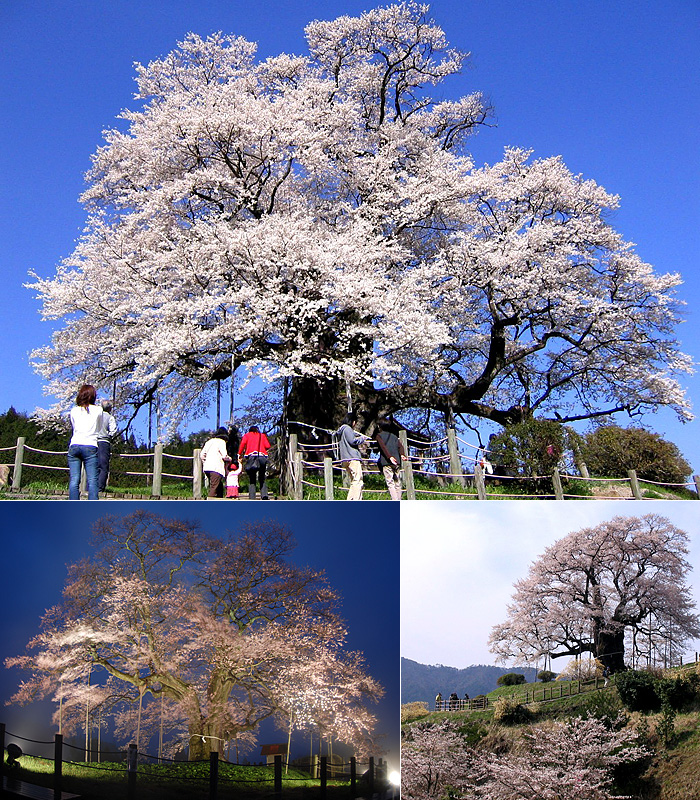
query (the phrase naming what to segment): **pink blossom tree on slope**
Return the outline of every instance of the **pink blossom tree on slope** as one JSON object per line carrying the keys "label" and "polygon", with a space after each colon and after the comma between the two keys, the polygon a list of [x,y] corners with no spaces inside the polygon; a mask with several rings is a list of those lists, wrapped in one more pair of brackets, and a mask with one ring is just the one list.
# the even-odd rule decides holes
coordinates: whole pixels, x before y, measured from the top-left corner
{"label": "pink blossom tree on slope", "polygon": [[490,121],[490,109],[478,92],[456,100],[434,100],[430,90],[461,70],[468,56],[450,47],[425,5],[407,2],[307,26],[308,55],[282,55],[255,62],[255,45],[237,36],[188,36],[172,53],[137,69],[139,109],[124,112],[95,155],[83,198],[88,214],[86,230],[75,250],[50,278],[33,277],[45,319],[63,320],[51,344],[36,351],[33,357],[51,392],[69,404],[78,381],[115,386],[120,407],[139,409],[157,394],[164,421],[174,427],[209,404],[217,382],[239,367],[270,380],[289,379],[289,417],[332,427],[342,412],[348,387],[365,424],[388,412],[419,408],[475,416],[507,425],[535,415],[567,421],[622,411],[632,414],[667,405],[685,419],[691,414],[676,376],[691,369],[676,340],[678,275],[656,275],[605,219],[619,200],[594,182],[571,173],[557,156],[534,159],[530,152],[511,146],[499,163],[476,169],[465,147],[469,136]]}
{"label": "pink blossom tree on slope", "polygon": [[617,765],[638,760],[648,754],[646,749],[637,743],[637,733],[629,728],[618,728],[596,718],[576,718],[546,726],[538,726],[525,734],[511,751],[498,754],[466,747],[453,723],[431,726],[412,726],[409,740],[402,746],[402,795],[410,800],[445,797],[449,788],[451,796],[480,800],[612,800],[617,796],[612,793],[612,771]]}
{"label": "pink blossom tree on slope", "polygon": [[7,660],[7,665],[23,667],[32,673],[12,699],[21,703],[48,696],[58,704],[57,716],[72,705],[81,706],[88,672],[109,678],[102,682],[100,704],[135,722],[130,735],[139,736],[142,724],[159,716],[153,709],[143,715],[146,700],[164,698],[169,728],[189,744],[190,759],[197,759],[256,729],[260,721],[271,716],[287,701],[280,688],[280,677],[288,669],[310,669],[323,656],[343,665],[346,684],[352,688],[354,705],[361,705],[379,696],[381,688],[364,673],[360,656],[343,652],[345,628],[337,612],[338,599],[321,573],[289,564],[287,558],[294,545],[289,529],[272,522],[245,525],[241,533],[222,540],[204,533],[195,523],[169,520],[142,511],[120,518],[106,516],[95,525],[96,555],[70,567],[63,602],[45,613],[42,632],[29,643],[27,655]]}
{"label": "pink blossom tree on slope", "polygon": [[494,627],[490,637],[490,648],[502,660],[536,660],[547,654],[553,658],[590,653],[612,672],[624,670],[626,649],[631,647],[639,653],[662,642],[673,658],[678,656],[686,639],[700,635],[700,626],[686,579],[690,566],[686,560],[688,536],[662,516],[650,514],[642,517],[616,517],[595,527],[572,532],[547,549],[531,566],[527,577],[517,582],[507,621]]}

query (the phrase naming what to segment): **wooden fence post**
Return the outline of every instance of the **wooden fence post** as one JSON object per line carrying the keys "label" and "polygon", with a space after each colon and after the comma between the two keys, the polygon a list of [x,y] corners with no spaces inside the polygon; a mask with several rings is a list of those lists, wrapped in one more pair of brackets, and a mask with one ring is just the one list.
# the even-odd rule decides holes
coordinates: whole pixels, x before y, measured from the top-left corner
{"label": "wooden fence post", "polygon": [[128,800],[135,800],[136,788],[137,767],[138,761],[138,754],[136,744],[131,743],[128,747],[127,756],[127,766],[128,788],[127,794]]}
{"label": "wooden fence post", "polygon": [[320,794],[321,800],[326,800],[327,794],[327,756],[321,756],[320,761]]}
{"label": "wooden fence post", "polygon": [[154,448],[153,465],[153,475],[151,495],[154,497],[159,498],[162,493],[162,480],[163,458],[163,451],[164,447],[162,443],[156,443]]}
{"label": "wooden fence post", "polygon": [[294,497],[294,489],[295,485],[294,480],[294,468],[296,456],[298,449],[298,435],[290,432],[288,442],[287,461],[284,465],[285,483],[285,488],[289,497]]}
{"label": "wooden fence post", "polygon": [[451,482],[458,482],[463,488],[466,484],[463,473],[461,459],[459,452],[456,431],[453,427],[447,427],[447,439],[449,459],[451,478]]}
{"label": "wooden fence post", "polygon": [[63,736],[60,734],[55,734],[54,749],[54,796],[61,798],[62,784],[62,758]]}
{"label": "wooden fence post", "polygon": [[356,796],[357,775],[356,768],[356,757],[352,756],[350,759],[350,793],[353,800]]}
{"label": "wooden fence post", "polygon": [[474,466],[474,476],[477,493],[477,498],[480,500],[486,500],[486,492],[484,474],[482,466],[477,462]]}
{"label": "wooden fence post", "polygon": [[564,498],[561,476],[558,469],[555,469],[553,473],[553,482],[555,497],[558,500],[563,500]]}
{"label": "wooden fence post", "polygon": [[282,792],[282,756],[278,754],[274,756],[274,793],[277,798],[281,798]]}
{"label": "wooden fence post", "polygon": [[219,769],[219,755],[218,751],[211,751],[210,756],[209,783],[209,796],[210,800],[217,800]]}
{"label": "wooden fence post", "polygon": [[293,486],[293,499],[298,500],[303,500],[303,467],[302,454],[300,451],[296,451],[294,457],[294,471],[293,475],[294,479]]}
{"label": "wooden fence post", "polygon": [[201,448],[196,448],[193,453],[193,499],[201,499],[202,493],[203,474],[201,458]]}
{"label": "wooden fence post", "polygon": [[370,757],[369,760],[368,778],[369,782],[369,789],[368,789],[370,797],[374,795],[374,779],[375,775],[374,762],[374,757]]}
{"label": "wooden fence post", "polygon": [[403,461],[404,472],[406,488],[407,499],[412,500],[416,499],[412,462],[411,463],[406,430],[399,430],[399,437],[405,453],[408,460]]}
{"label": "wooden fence post", "polygon": [[632,492],[635,499],[642,500],[642,497],[637,477],[636,470],[628,470],[628,475]]}
{"label": "wooden fence post", "polygon": [[26,438],[21,436],[17,439],[12,486],[12,490],[15,491],[19,490],[21,486],[23,460]]}
{"label": "wooden fence post", "polygon": [[326,455],[324,458],[324,476],[325,496],[325,500],[334,500],[334,487],[333,464],[333,460],[331,456]]}

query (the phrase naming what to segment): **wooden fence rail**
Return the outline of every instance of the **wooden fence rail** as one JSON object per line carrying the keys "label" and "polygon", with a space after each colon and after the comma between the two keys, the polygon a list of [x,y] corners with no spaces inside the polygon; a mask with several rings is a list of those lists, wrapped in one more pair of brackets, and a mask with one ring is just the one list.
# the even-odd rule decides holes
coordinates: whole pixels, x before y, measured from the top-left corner
{"label": "wooden fence rail", "polygon": [[[695,475],[691,484],[663,484],[639,479],[635,470],[629,470],[627,479],[592,479],[584,468],[581,475],[569,475],[556,470],[549,476],[520,477],[486,474],[480,463],[475,460],[471,472],[463,472],[456,446],[456,434],[452,430],[446,441],[449,451],[445,459],[449,458],[450,472],[433,473],[422,469],[424,458],[411,453],[411,443],[404,431],[400,431],[400,438],[405,452],[410,454],[409,460],[403,462],[402,473],[405,497],[411,501],[422,496],[443,497],[447,499],[472,499],[485,500],[490,498],[505,499],[508,495],[488,493],[488,487],[495,483],[516,485],[547,481],[552,485],[553,493],[532,495],[513,494],[516,499],[550,497],[557,500],[572,499],[577,495],[565,493],[565,481],[571,479],[592,485],[601,480],[629,487],[631,499],[644,500],[642,485],[690,489],[694,487],[697,499],[700,499],[700,476]],[[340,474],[344,476],[343,463],[333,457],[331,444],[310,446],[300,443],[297,434],[289,434],[287,450],[288,458],[284,473],[288,494],[293,499],[302,499],[305,485],[322,492],[325,500],[342,499],[335,484],[335,478]],[[416,479],[418,475],[426,476],[436,484],[433,490],[416,488]],[[375,462],[370,459],[363,459],[363,468],[366,474],[381,474]],[[465,493],[440,491],[441,484],[452,483],[465,488]],[[383,490],[365,489],[365,493],[371,495],[373,491],[384,494]]]}
{"label": "wooden fence rail", "polygon": [[[17,760],[28,754],[22,752],[22,748],[8,739],[13,738],[26,742],[23,738],[7,733],[4,723],[0,723],[0,754],[2,758],[2,793],[39,798],[65,800],[79,796],[64,791],[64,763],[63,756],[63,736],[55,733],[53,745],[53,788],[39,786],[13,778],[12,769],[5,760],[5,749],[14,747]],[[353,756],[344,765],[329,764],[327,756],[314,757],[312,763],[302,769],[309,772],[309,779],[318,781],[320,800],[327,798],[328,779],[349,781],[350,798],[357,797],[361,787],[358,784],[357,759]],[[135,744],[130,744],[124,756],[123,769],[113,770],[127,779],[127,800],[134,800],[137,796],[140,753]],[[387,765],[380,756],[376,764],[374,757],[369,757],[363,777],[366,784],[362,789],[373,796],[376,784],[386,781]],[[208,800],[216,800],[220,786],[228,781],[221,777],[218,752],[211,752],[209,760],[208,787]],[[275,755],[270,774],[269,782],[276,798],[281,798],[283,789],[283,755]],[[236,782],[249,783],[244,777]],[[343,771],[339,774],[338,767],[343,766]],[[149,777],[149,782],[156,780]],[[257,777],[254,782],[262,780]],[[50,743],[40,742],[45,745]]]}
{"label": "wooden fence rail", "polygon": [[[405,453],[410,455],[409,460],[403,462],[402,477],[405,498],[412,500],[424,497],[451,499],[504,499],[551,498],[559,500],[583,497],[566,492],[566,481],[573,480],[593,486],[596,482],[603,481],[607,484],[618,484],[628,489],[632,499],[642,500],[644,487],[657,487],[694,489],[695,498],[700,499],[700,476],[694,475],[691,484],[668,484],[640,480],[635,470],[629,470],[627,478],[615,479],[590,478],[584,464],[580,464],[582,475],[569,475],[556,470],[548,476],[511,476],[486,474],[480,462],[473,458],[470,472],[463,469],[455,431],[448,428],[448,436],[438,444],[448,450],[444,456],[427,458],[407,436],[406,431],[399,432]],[[314,489],[327,500],[344,499],[344,492],[336,486],[337,475],[345,475],[342,463],[333,457],[331,444],[311,446],[300,443],[297,434],[291,433],[283,443],[287,461],[282,465],[280,493],[292,499],[303,499],[305,486]],[[147,471],[125,471],[123,475],[143,477],[152,498],[160,498],[163,494],[163,478],[192,482],[192,498],[201,499],[204,480],[199,448],[190,456],[179,456],[166,453],[164,444],[156,444],[152,453],[122,453],[112,455],[113,459],[148,459],[151,465]],[[14,463],[10,488],[15,493],[22,489],[23,469],[28,468],[67,472],[68,467],[36,463],[35,453],[67,457],[67,451],[45,451],[30,447],[23,437],[19,437],[15,446],[1,449],[10,453],[14,450]],[[508,494],[488,492],[493,485],[531,485],[551,484],[551,492],[547,494]],[[189,474],[167,472],[166,458],[191,461]],[[381,475],[375,462],[365,458],[364,467],[366,473]],[[449,467],[449,472],[428,471],[426,464],[440,465],[442,459]],[[417,476],[426,477],[434,488],[416,487]],[[366,495],[387,493],[382,489],[365,489]],[[453,490],[444,490],[445,484],[453,484]],[[614,499],[599,494],[598,499]]]}
{"label": "wooden fence rail", "polygon": [[[536,703],[549,702],[563,698],[575,696],[607,687],[610,679],[603,677],[597,676],[589,679],[553,681],[548,683],[530,684],[525,687],[521,684],[517,687],[509,694],[500,695],[525,705]],[[481,711],[492,707],[495,701],[482,694],[472,699],[435,699],[435,711]],[[674,668],[683,670],[690,669],[697,669],[700,665],[700,654],[696,652],[693,660],[683,662],[683,658]]]}

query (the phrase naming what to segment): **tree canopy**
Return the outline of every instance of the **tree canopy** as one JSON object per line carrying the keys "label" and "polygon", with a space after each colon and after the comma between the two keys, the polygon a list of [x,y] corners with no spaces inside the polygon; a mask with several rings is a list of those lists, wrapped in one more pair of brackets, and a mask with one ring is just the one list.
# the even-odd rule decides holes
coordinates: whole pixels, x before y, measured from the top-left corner
{"label": "tree canopy", "polygon": [[700,635],[700,624],[686,579],[690,566],[686,560],[688,536],[662,516],[650,514],[643,517],[616,517],[595,527],[572,532],[548,548],[531,566],[528,576],[517,582],[506,622],[496,626],[491,633],[490,648],[502,660],[536,660],[546,655],[556,658],[590,653],[612,672],[623,671],[628,652],[651,663],[676,660],[688,638]]}
{"label": "tree canopy", "polygon": [[[94,536],[97,549],[93,557],[71,566],[62,604],[46,611],[40,634],[28,644],[27,655],[7,660],[7,664],[32,671],[13,699],[19,703],[50,696],[57,705],[55,720],[66,731],[97,710],[116,721],[118,731],[145,742],[154,731],[147,726],[165,715],[174,750],[189,748],[189,759],[201,758],[231,740],[251,740],[261,720],[280,714],[287,720],[295,700],[305,713],[296,717],[296,726],[323,732],[364,752],[370,741],[375,719],[366,706],[382,694],[382,689],[364,670],[362,655],[344,650],[345,627],[337,612],[338,598],[321,573],[293,565],[287,559],[295,544],[288,529],[272,522],[246,524],[239,533],[223,540],[205,533],[196,523],[168,519],[141,511],[119,518],[108,516],[96,523]],[[306,691],[302,699],[291,690],[302,685]]]}
{"label": "tree canopy", "polygon": [[571,173],[559,157],[534,158],[529,151],[510,146],[499,163],[476,168],[465,146],[470,135],[491,120],[491,110],[478,91],[458,99],[435,99],[430,91],[461,70],[468,55],[450,47],[425,6],[408,2],[307,25],[308,54],[255,59],[255,45],[237,36],[189,34],[168,56],[137,67],[139,109],[124,111],[94,156],[83,200],[88,213],[86,229],[75,250],[50,278],[33,277],[46,319],[63,320],[51,343],[32,355],[51,392],[67,403],[80,381],[116,386],[117,403],[136,410],[156,397],[165,420],[174,427],[209,404],[215,385],[241,366],[251,374],[291,381],[289,401],[298,419],[315,424],[335,424],[348,390],[363,421],[417,407],[513,424],[535,414],[570,421],[622,410],[634,414],[665,405],[687,418],[689,407],[676,377],[691,365],[675,341],[677,275],[657,275],[605,219],[619,200],[592,181]]}

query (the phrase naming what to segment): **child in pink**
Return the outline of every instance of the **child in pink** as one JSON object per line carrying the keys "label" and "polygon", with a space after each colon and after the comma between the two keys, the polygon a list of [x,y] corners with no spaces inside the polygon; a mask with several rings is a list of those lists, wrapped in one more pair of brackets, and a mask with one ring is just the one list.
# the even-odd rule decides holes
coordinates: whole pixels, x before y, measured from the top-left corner
{"label": "child in pink", "polygon": [[228,464],[228,470],[226,478],[226,494],[227,498],[238,498],[239,494],[239,476],[242,470],[241,464],[235,461],[230,461]]}

